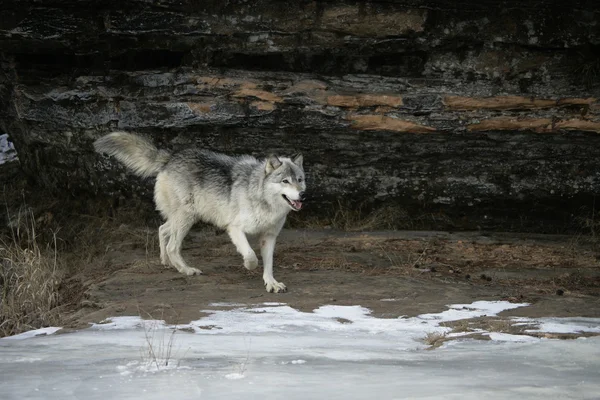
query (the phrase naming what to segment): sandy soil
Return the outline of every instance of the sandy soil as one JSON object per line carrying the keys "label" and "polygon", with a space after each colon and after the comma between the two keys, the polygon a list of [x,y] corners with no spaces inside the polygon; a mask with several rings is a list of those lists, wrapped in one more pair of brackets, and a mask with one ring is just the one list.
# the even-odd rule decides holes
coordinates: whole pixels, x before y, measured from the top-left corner
{"label": "sandy soil", "polygon": [[68,317],[68,327],[83,327],[111,316],[134,315],[163,319],[175,323],[199,319],[211,302],[243,303],[282,302],[306,312],[324,304],[361,305],[372,309],[375,315],[382,317],[412,316],[423,313],[444,311],[447,304],[468,303],[477,300],[505,300],[531,303],[531,306],[511,311],[511,315],[534,317],[553,316],[600,317],[600,269],[597,251],[593,240],[569,236],[430,232],[386,232],[352,233],[327,230],[313,231],[285,230],[279,239],[275,258],[275,278],[288,285],[288,293],[269,294],[263,289],[261,267],[251,273],[243,268],[241,259],[225,234],[218,234],[211,230],[195,230],[186,238],[183,255],[190,265],[202,269],[204,275],[188,277],[159,264],[156,233],[133,235],[131,239],[107,242],[103,258],[83,266],[75,278],[81,280],[85,292],[79,308]]}

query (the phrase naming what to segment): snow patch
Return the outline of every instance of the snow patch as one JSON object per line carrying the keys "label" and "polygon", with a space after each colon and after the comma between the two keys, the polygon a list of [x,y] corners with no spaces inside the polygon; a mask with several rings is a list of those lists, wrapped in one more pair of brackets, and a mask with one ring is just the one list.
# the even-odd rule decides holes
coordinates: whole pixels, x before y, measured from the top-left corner
{"label": "snow patch", "polygon": [[116,368],[120,375],[127,376],[136,373],[154,373],[172,370],[192,369],[190,367],[180,366],[179,363],[173,360],[161,359],[155,359],[157,360],[131,361],[124,365],[118,365]]}
{"label": "snow patch", "polygon": [[15,362],[31,363],[40,361],[44,360],[40,357],[20,357],[13,360]]}
{"label": "snow patch", "polygon": [[246,304],[240,303],[236,303],[220,302],[210,303],[211,308],[212,307],[242,307],[246,306]]}
{"label": "snow patch", "polygon": [[522,318],[518,320],[525,325],[537,325],[536,328],[527,330],[524,332],[534,332],[549,333],[568,334],[593,333],[600,333],[600,318],[553,318],[527,319]]}
{"label": "snow patch", "polygon": [[495,316],[501,312],[530,305],[527,303],[512,303],[505,301],[477,301],[470,304],[461,304],[449,305],[449,310],[440,313],[432,314],[423,314],[418,317],[427,320],[436,320],[442,322],[447,322],[486,316]]}
{"label": "snow patch", "polygon": [[[417,340],[431,332],[447,333],[451,329],[438,325],[442,322],[486,316],[494,316],[503,311],[526,306],[526,303],[511,303],[504,301],[478,301],[471,304],[463,304],[449,305],[449,310],[438,313],[423,314],[416,317],[407,318],[403,317],[386,319],[371,316],[371,310],[361,306],[348,306],[328,305],[322,306],[310,312],[302,312],[283,303],[269,302],[260,305],[229,308],[233,303],[213,303],[218,309],[201,310],[209,315],[189,324],[179,325],[169,325],[161,320],[145,320],[137,316],[112,317],[98,324],[92,324],[91,329],[100,331],[119,330],[192,329],[196,334],[215,335],[245,333],[298,332],[307,330],[321,332],[336,332],[342,334],[351,334],[362,333],[390,335],[405,341],[407,348],[412,348],[411,341]],[[46,330],[31,331],[11,338],[24,338],[41,334],[52,333],[61,328],[45,328]]]}
{"label": "snow patch", "polygon": [[93,329],[104,330],[112,330],[135,329],[141,328],[148,329],[152,329],[161,326],[166,326],[164,321],[160,320],[145,320],[138,316],[121,316],[119,317],[112,317],[105,320],[98,324],[93,323],[92,326]]}
{"label": "snow patch", "polygon": [[301,364],[305,364],[306,362],[306,360],[300,359],[297,360],[285,361],[280,362],[281,365],[286,365],[291,364],[296,365]]}
{"label": "snow patch", "polygon": [[13,145],[12,142],[10,142],[7,134],[0,134],[0,165],[6,163],[17,160],[18,159],[17,154]]}
{"label": "snow patch", "polygon": [[451,329],[438,326],[442,322],[486,316],[494,316],[503,311],[529,305],[525,303],[512,303],[504,301],[479,301],[471,304],[450,305],[448,310],[440,313],[424,314],[416,317],[406,318],[385,319],[373,317],[370,310],[361,306],[344,306],[330,305],[322,306],[310,312],[302,312],[282,303],[265,303],[260,307],[244,307],[227,310],[201,310],[209,315],[201,319],[189,323],[196,333],[215,334],[290,332],[303,330],[338,332],[348,334],[362,332],[406,337],[407,333],[413,336],[425,335],[430,332],[446,332]]}
{"label": "snow patch", "polygon": [[231,373],[226,375],[225,374],[225,378],[232,380],[237,380],[245,378],[245,375],[244,375],[240,373]]}
{"label": "snow patch", "polygon": [[36,329],[19,334],[2,338],[0,340],[20,340],[32,338],[38,336],[42,336],[51,335],[63,328],[59,327],[46,327],[44,328]]}
{"label": "snow patch", "polygon": [[[248,306],[240,306],[236,303],[212,303],[213,309],[201,310],[209,315],[185,325],[169,325],[161,320],[145,320],[137,316],[113,317],[98,324],[92,324],[91,330],[109,331],[114,330],[169,330],[186,329],[202,335],[222,335],[284,333],[289,334],[307,332],[324,332],[345,337],[358,334],[385,335],[392,337],[395,344],[395,349],[411,350],[426,347],[421,341],[427,334],[436,333],[447,334],[449,338],[469,337],[473,332],[450,333],[451,328],[440,326],[441,323],[485,316],[495,316],[504,311],[526,306],[528,303],[512,303],[505,301],[477,301],[470,304],[460,304],[448,305],[448,310],[437,313],[422,314],[416,317],[378,318],[371,315],[371,310],[361,306],[348,306],[328,305],[322,306],[310,312],[302,312],[283,303],[271,302]],[[526,325],[530,327],[525,333],[600,333],[600,318],[513,318],[514,325]],[[478,330],[477,333],[488,334],[492,341],[507,342],[528,342],[540,339],[524,335],[489,332]],[[61,328],[51,327],[22,333],[4,339],[26,339],[35,336],[52,334]],[[334,357],[342,357],[341,352]]]}
{"label": "snow patch", "polygon": [[519,335],[511,334],[496,332],[489,332],[488,335],[492,341],[507,342],[515,342],[519,343],[526,342],[524,343],[531,342],[537,342],[541,340],[541,339],[534,337],[526,335]]}

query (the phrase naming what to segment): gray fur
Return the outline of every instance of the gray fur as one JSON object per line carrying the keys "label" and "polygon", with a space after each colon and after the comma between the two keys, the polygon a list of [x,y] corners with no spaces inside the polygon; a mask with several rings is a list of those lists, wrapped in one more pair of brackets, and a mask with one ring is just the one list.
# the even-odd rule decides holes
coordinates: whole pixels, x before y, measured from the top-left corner
{"label": "gray fur", "polygon": [[94,146],[95,150],[100,153],[105,153],[116,158],[135,173],[143,177],[156,176],[160,170],[170,159],[170,153],[163,150],[159,150],[148,140],[140,136],[134,135],[124,132],[114,132],[95,141]]}
{"label": "gray fur", "polygon": [[159,236],[162,264],[173,266],[183,273],[189,275],[200,274],[201,270],[187,266],[181,255],[182,241],[193,224],[199,220],[212,224],[227,231],[238,251],[243,256],[245,268],[252,269],[257,268],[258,260],[245,235],[259,235],[264,269],[263,278],[267,291],[282,292],[286,290],[285,284],[275,281],[272,273],[273,253],[276,239],[290,210],[299,211],[302,206],[302,196],[306,186],[301,154],[292,159],[271,155],[265,161],[249,156],[234,157],[199,149],[190,149],[172,154],[158,149],[147,140],[133,134],[122,132],[114,132],[94,142],[95,150],[114,156],[137,174],[143,176],[156,176],[154,199],[157,208],[166,221],[159,229]]}

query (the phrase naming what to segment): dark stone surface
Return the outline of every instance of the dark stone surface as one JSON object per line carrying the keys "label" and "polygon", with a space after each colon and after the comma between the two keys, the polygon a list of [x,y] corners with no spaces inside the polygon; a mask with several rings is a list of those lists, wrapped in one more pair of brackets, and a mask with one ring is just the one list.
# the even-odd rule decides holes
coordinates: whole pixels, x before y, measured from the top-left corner
{"label": "dark stone surface", "polygon": [[[600,184],[600,3],[593,1],[376,1],[367,3],[336,1],[158,1],[4,1],[0,29],[0,129],[12,136],[25,172],[44,187],[81,196],[134,192],[149,197],[152,182],[135,178],[111,161],[93,153],[91,142],[114,128],[150,134],[160,145],[177,149],[193,144],[230,153],[304,152],[313,196],[312,212],[326,211],[339,201],[370,204],[393,203],[405,209],[413,220],[425,215],[445,215],[431,228],[477,228],[554,231],[574,226],[591,212]],[[460,107],[452,96],[466,98],[469,105]]]}

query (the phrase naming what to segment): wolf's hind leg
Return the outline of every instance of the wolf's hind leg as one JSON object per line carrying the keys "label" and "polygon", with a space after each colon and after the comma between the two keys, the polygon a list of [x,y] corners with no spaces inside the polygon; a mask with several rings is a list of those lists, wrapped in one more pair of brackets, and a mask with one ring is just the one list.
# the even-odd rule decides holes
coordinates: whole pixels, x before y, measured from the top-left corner
{"label": "wolf's hind leg", "polygon": [[161,264],[166,266],[171,264],[167,252],[167,245],[169,241],[170,237],[170,229],[168,221],[161,225],[158,231],[159,235],[160,255]]}
{"label": "wolf's hind leg", "polygon": [[185,237],[195,222],[193,217],[183,213],[179,213],[171,217],[167,222],[169,225],[169,239],[166,245],[166,254],[172,265],[180,272],[187,275],[198,275],[202,273],[199,269],[189,267],[183,259],[181,253],[182,244]]}
{"label": "wolf's hind leg", "polygon": [[251,270],[255,269],[258,265],[258,259],[255,253],[252,249],[249,243],[245,234],[241,229],[235,228],[228,228],[227,231],[231,239],[237,250],[243,257],[244,261],[244,265],[246,269]]}

